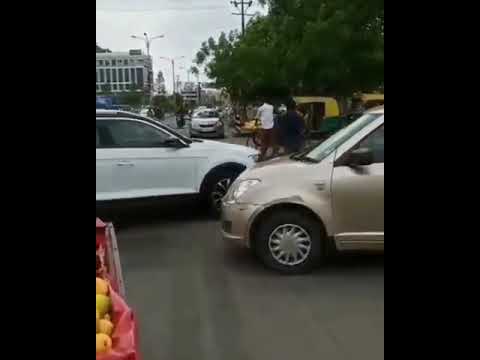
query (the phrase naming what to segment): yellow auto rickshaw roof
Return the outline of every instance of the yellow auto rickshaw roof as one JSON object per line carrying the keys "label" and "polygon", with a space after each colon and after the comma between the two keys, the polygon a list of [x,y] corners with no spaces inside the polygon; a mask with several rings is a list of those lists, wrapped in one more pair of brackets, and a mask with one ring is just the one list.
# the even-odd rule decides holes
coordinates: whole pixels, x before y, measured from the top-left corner
{"label": "yellow auto rickshaw roof", "polygon": [[295,102],[298,104],[317,103],[328,103],[335,102],[336,104],[336,100],[334,98],[326,97],[294,97]]}
{"label": "yellow auto rickshaw roof", "polygon": [[365,103],[367,101],[384,100],[384,94],[362,94],[362,99]]}

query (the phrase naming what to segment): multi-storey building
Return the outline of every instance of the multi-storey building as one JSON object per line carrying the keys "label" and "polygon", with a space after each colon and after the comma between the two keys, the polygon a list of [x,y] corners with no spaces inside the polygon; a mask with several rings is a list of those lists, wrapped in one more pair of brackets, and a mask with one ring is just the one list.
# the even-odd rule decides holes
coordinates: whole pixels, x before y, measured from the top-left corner
{"label": "multi-storey building", "polygon": [[128,52],[112,52],[96,53],[96,93],[107,92],[115,93],[127,91],[143,91],[150,94],[153,89],[153,76],[152,61],[151,57],[143,54],[141,50],[131,50]]}

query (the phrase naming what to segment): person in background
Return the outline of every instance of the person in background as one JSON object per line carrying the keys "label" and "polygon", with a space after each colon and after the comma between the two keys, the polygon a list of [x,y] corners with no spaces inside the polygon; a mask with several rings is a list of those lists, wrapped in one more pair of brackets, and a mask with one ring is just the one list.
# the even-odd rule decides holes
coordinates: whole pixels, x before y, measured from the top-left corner
{"label": "person in background", "polygon": [[294,153],[301,151],[304,146],[305,142],[305,137],[306,129],[304,120],[297,110],[295,101],[292,99],[287,102],[287,111],[285,115],[280,119],[279,124],[279,135],[281,139],[281,142],[287,154]]}
{"label": "person in background", "polygon": [[[261,130],[261,148],[260,152],[259,161],[264,161],[269,148],[274,146],[275,141],[274,128],[274,108],[272,104],[270,104],[268,100],[265,100],[263,104],[258,109],[257,113],[257,117],[260,121]],[[274,153],[271,155],[274,156],[276,151],[273,150]]]}

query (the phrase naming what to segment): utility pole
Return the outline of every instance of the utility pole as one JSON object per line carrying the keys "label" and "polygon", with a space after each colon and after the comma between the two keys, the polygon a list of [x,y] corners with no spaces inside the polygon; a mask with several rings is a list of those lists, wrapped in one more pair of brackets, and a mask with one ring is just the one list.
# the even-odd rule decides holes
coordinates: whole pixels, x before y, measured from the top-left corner
{"label": "utility pole", "polygon": [[176,86],[175,69],[175,63],[174,59],[171,60],[172,64],[172,69],[173,85],[173,95],[177,94],[176,93]]}
{"label": "utility pole", "polygon": [[[245,17],[248,16],[255,16],[252,14],[247,14],[246,11],[252,6],[253,2],[252,0],[248,1],[247,1],[242,0],[238,1],[234,0],[236,1],[231,1],[231,5],[232,4],[238,9],[239,4],[240,6],[240,13],[231,13],[234,15],[239,15],[241,16],[242,30],[242,35],[246,34],[245,33]],[[248,6],[245,8],[246,4]]]}
{"label": "utility pole", "polygon": [[175,67],[175,60],[177,60],[185,58],[185,56],[181,56],[176,58],[160,57],[160,59],[166,60],[171,62],[172,67],[173,91],[174,96],[176,92],[176,86]]}

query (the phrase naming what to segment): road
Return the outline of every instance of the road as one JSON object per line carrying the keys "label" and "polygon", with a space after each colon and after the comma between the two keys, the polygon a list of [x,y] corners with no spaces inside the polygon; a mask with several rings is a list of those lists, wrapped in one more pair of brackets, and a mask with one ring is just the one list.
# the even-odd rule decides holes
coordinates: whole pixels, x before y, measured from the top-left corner
{"label": "road", "polygon": [[327,359],[376,360],[384,358],[384,258],[376,256],[344,256],[333,259],[324,267],[309,275],[290,277],[277,274],[266,269],[247,251],[222,240],[217,221],[206,216],[196,204],[190,203],[155,210],[156,216],[142,214],[122,219],[116,223],[128,301],[136,311],[139,321],[143,360],[289,360],[293,359],[310,360]]}

